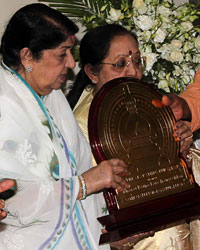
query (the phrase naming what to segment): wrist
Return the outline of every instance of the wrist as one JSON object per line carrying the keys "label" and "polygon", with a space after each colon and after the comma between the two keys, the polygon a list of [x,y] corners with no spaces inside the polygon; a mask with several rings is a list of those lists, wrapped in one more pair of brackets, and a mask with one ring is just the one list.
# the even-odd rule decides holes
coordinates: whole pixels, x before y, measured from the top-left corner
{"label": "wrist", "polygon": [[87,188],[85,178],[81,175],[79,176],[78,176],[80,188],[80,198],[78,199],[83,200],[87,197]]}

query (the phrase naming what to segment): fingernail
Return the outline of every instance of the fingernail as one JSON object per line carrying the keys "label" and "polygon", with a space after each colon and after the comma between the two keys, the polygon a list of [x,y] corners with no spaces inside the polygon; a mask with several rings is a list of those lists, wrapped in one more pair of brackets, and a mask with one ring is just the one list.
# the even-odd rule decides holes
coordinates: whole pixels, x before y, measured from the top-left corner
{"label": "fingernail", "polygon": [[179,141],[179,137],[176,135],[174,135],[174,137],[175,141]]}

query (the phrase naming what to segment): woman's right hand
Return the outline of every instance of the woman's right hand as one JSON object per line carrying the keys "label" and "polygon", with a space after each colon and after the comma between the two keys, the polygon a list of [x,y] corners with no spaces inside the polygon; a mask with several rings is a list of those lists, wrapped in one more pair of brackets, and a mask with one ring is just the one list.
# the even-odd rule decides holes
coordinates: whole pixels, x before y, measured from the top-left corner
{"label": "woman's right hand", "polygon": [[162,97],[162,104],[165,106],[169,106],[172,110],[175,117],[177,121],[181,119],[184,120],[190,121],[191,119],[191,112],[189,107],[187,103],[184,99],[179,96],[175,94],[171,93],[171,94],[166,95]]}
{"label": "woman's right hand", "polygon": [[175,140],[180,141],[180,153],[184,156],[188,154],[188,151],[191,146],[193,143],[193,134],[191,129],[184,121],[180,120],[174,124],[174,134]]}
{"label": "woman's right hand", "polygon": [[129,188],[129,184],[124,180],[123,176],[128,176],[129,174],[126,164],[121,160],[117,159],[111,159],[109,160],[103,161],[98,165],[95,167],[93,167],[87,171],[82,174],[85,180],[87,188],[87,195],[103,190],[105,188],[112,188],[117,189],[118,192],[122,191]]}

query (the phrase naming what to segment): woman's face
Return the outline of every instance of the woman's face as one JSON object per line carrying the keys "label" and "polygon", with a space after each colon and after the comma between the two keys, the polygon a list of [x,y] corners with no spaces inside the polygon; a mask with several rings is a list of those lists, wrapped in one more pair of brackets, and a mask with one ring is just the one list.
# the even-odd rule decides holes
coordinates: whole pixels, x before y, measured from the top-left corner
{"label": "woman's face", "polygon": [[75,61],[71,53],[71,49],[73,45],[73,37],[70,36],[65,42],[61,43],[58,47],[54,49],[44,50],[41,59],[37,60],[31,59],[28,66],[32,66],[32,72],[25,72],[21,73],[22,76],[38,95],[42,96],[47,95],[54,89],[59,89],[63,83],[65,83],[67,79],[67,74],[68,68],[74,69],[75,65]]}
{"label": "woman's face", "polygon": [[[140,54],[137,42],[136,41],[131,35],[120,35],[122,36],[117,36],[111,41],[111,45],[107,56],[102,63],[112,63],[110,64],[102,64],[102,67],[99,73],[98,72],[95,79],[94,79],[97,83],[96,87],[95,92],[99,90],[106,82],[115,78],[122,77],[133,77],[139,79],[143,78],[142,77],[142,66],[140,63]],[[118,64],[118,67],[111,65],[112,64]],[[122,66],[124,65],[125,67]]]}

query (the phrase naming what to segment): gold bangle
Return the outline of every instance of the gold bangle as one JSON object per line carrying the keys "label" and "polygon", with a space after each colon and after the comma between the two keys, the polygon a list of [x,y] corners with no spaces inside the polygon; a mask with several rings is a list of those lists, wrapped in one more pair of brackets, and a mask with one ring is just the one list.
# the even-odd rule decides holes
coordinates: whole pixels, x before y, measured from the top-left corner
{"label": "gold bangle", "polygon": [[184,139],[185,140],[189,139],[193,139],[193,134],[189,136]]}
{"label": "gold bangle", "polygon": [[78,177],[79,182],[81,193],[81,197],[78,199],[81,200],[83,196],[82,186],[82,183],[79,176]]}
{"label": "gold bangle", "polygon": [[132,243],[129,242],[123,245],[125,247],[129,247],[130,248],[134,246],[136,244]]}

